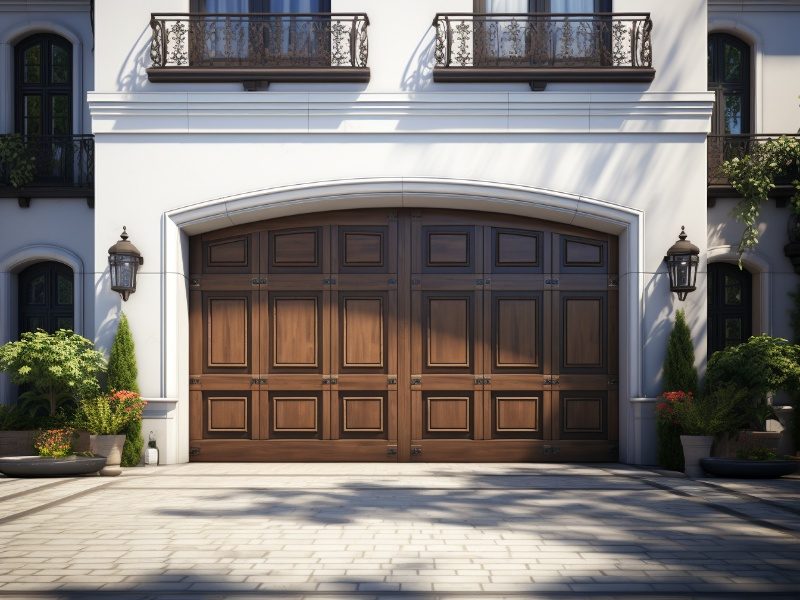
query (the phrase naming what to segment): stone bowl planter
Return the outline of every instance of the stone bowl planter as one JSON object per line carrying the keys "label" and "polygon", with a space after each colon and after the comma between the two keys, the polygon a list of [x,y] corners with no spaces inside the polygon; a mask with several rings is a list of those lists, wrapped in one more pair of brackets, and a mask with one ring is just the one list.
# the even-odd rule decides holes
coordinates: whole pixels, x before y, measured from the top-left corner
{"label": "stone bowl planter", "polygon": [[84,475],[96,473],[104,467],[106,462],[106,457],[87,457],[73,455],[61,458],[56,458],[33,456],[0,457],[0,472],[9,477],[24,477],[28,478],[41,477],[63,477]]}
{"label": "stone bowl planter", "polygon": [[703,469],[708,473],[719,477],[761,479],[776,478],[794,473],[800,468],[800,462],[792,460],[767,460],[763,461],[717,458],[704,458],[699,461]]}

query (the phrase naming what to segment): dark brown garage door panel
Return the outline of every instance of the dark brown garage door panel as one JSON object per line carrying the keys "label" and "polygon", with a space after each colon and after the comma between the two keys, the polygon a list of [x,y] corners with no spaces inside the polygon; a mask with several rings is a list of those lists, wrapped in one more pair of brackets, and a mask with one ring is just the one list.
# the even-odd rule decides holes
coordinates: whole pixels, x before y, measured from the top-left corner
{"label": "dark brown garage door panel", "polygon": [[616,240],[609,236],[549,223],[490,214],[428,210],[367,210],[309,215],[240,226],[191,238],[190,264],[190,442],[193,460],[442,460],[461,461],[524,460],[613,460],[617,453],[617,345]]}

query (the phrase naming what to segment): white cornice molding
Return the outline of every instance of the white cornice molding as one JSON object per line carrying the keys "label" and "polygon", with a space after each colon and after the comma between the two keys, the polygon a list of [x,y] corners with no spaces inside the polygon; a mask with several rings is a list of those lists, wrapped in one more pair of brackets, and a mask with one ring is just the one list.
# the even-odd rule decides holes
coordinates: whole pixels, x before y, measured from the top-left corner
{"label": "white cornice molding", "polygon": [[709,12],[800,12],[800,0],[708,0],[708,8]]}
{"label": "white cornice molding", "polygon": [[502,92],[488,93],[356,94],[342,93],[222,92],[92,93],[87,96],[95,134],[126,133],[176,134],[195,133],[226,133],[249,134],[276,133],[338,134],[515,133],[668,133],[705,134],[709,133],[713,94],[708,92],[687,93],[559,92],[532,93]]}
{"label": "white cornice molding", "polygon": [[60,12],[88,12],[90,9],[90,0],[0,0],[0,13],[5,12],[47,12],[51,13]]}

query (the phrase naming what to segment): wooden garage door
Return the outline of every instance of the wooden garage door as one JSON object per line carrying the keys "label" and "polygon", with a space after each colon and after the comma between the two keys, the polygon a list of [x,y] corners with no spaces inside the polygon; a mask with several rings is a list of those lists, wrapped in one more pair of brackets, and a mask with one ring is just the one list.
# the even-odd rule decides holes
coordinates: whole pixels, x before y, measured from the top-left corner
{"label": "wooden garage door", "polygon": [[192,460],[263,461],[307,460],[406,461],[616,460],[617,454],[617,345],[616,240],[612,236],[517,217],[453,211],[376,210],[329,213],[269,221],[196,236],[191,240],[190,316],[190,452]]}

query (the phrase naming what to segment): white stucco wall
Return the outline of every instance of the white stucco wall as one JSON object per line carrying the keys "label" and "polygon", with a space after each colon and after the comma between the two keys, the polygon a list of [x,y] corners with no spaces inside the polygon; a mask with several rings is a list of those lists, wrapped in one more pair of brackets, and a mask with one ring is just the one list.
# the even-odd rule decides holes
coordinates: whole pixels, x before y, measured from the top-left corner
{"label": "white stucco wall", "polygon": [[[313,210],[382,205],[430,205],[536,214],[619,233],[626,253],[621,269],[623,360],[627,379],[621,385],[622,460],[634,460],[634,413],[627,399],[658,394],[668,324],[678,301],[669,293],[662,258],[684,224],[693,241],[705,250],[705,138],[709,125],[711,98],[706,92],[705,63],[695,59],[705,53],[705,0],[690,0],[667,6],[659,2],[616,1],[614,11],[652,11],[656,81],[646,84],[561,84],[533,94],[525,84],[433,84],[431,20],[436,12],[472,11],[472,0],[411,0],[400,3],[377,0],[334,0],[333,11],[366,11],[370,18],[370,84],[273,84],[267,92],[243,92],[239,84],[150,84],[144,71],[149,62],[149,12],[187,11],[189,2],[104,0],[97,5],[97,90],[89,96],[97,147],[96,249],[93,268],[97,272],[95,326],[99,346],[109,345],[122,300],[108,289],[106,250],[124,223],[145,258],[137,291],[125,305],[136,337],[142,391],[145,396],[176,399],[175,460],[187,460],[188,381],[185,261],[186,233],[280,214],[280,210],[309,210],[296,186],[309,185],[308,194],[330,199],[313,201]],[[685,303],[696,340],[699,364],[705,354],[705,282],[701,275],[697,290]],[[212,221],[187,226],[180,215],[203,213]],[[492,187],[505,204],[480,195]],[[282,204],[280,189],[291,189],[292,201]],[[226,212],[232,206],[250,206],[246,211]],[[642,315],[630,325],[625,320],[629,315]],[[339,193],[346,186],[356,195]]]}

